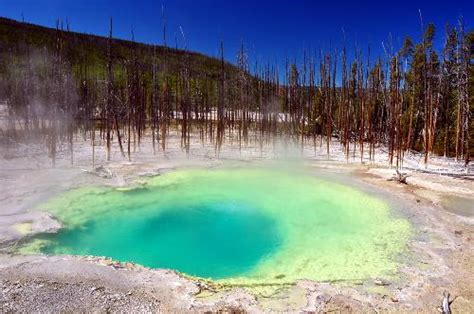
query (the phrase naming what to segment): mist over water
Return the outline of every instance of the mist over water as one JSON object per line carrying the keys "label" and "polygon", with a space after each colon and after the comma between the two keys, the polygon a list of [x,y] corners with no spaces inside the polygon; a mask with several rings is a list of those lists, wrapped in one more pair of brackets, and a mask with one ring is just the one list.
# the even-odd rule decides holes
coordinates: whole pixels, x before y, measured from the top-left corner
{"label": "mist over water", "polygon": [[326,179],[306,174],[302,168],[280,169],[263,167],[259,168],[230,168],[197,170],[193,169],[173,171],[151,179],[142,188],[125,191],[107,188],[86,187],[63,194],[42,205],[64,222],[66,229],[58,234],[37,238],[28,245],[48,254],[70,254],[108,256],[121,261],[135,262],[149,267],[170,268],[193,275],[231,282],[246,282],[293,281],[298,279],[331,280],[359,280],[369,278],[395,276],[398,268],[397,258],[405,249],[406,240],[410,235],[410,226],[406,220],[394,217],[388,204],[382,200],[357,189]]}

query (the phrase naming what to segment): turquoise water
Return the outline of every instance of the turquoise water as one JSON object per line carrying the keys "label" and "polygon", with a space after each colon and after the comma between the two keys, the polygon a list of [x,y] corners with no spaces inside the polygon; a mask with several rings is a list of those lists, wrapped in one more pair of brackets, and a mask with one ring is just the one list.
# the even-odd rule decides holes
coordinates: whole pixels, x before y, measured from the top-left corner
{"label": "turquoise water", "polygon": [[299,279],[330,280],[362,280],[368,278],[396,276],[399,257],[406,249],[406,242],[411,233],[410,224],[404,219],[393,216],[390,206],[382,199],[353,187],[308,174],[305,169],[280,170],[269,168],[248,168],[242,169],[188,170],[173,171],[148,180],[141,189],[124,190],[102,187],[85,187],[62,194],[39,206],[47,209],[64,223],[65,229],[57,234],[38,237],[25,246],[24,251],[52,254],[69,254],[107,256],[123,262],[133,262],[155,268],[170,268],[189,274],[234,283],[253,283],[281,281],[293,281]]}
{"label": "turquoise water", "polygon": [[89,221],[82,226],[64,231],[56,235],[51,245],[42,250],[46,253],[57,253],[72,252],[76,254],[107,256],[124,261],[131,261],[151,267],[155,267],[176,269],[189,274],[204,277],[221,278],[233,276],[247,272],[262,258],[274,252],[281,243],[281,238],[274,219],[262,214],[257,210],[242,203],[222,202],[205,203],[161,209],[158,215],[152,210],[143,215],[127,215],[116,217],[105,215]]}

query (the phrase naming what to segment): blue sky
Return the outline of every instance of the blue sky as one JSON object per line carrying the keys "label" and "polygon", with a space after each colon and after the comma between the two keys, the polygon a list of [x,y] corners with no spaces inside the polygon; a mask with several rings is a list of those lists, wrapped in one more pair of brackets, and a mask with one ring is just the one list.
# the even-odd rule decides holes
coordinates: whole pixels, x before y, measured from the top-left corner
{"label": "blue sky", "polygon": [[356,45],[364,50],[370,43],[373,55],[383,54],[382,41],[388,46],[390,41],[397,50],[406,34],[418,41],[420,36],[420,23],[418,9],[421,9],[425,23],[434,22],[437,27],[437,46],[442,45],[445,22],[456,23],[459,16],[463,15],[467,29],[471,29],[474,24],[474,0],[424,1],[409,1],[405,0],[393,1],[318,1],[302,0],[298,1],[232,0],[215,1],[211,0],[134,0],[94,0],[0,0],[0,16],[21,20],[23,15],[27,22],[54,27],[56,18],[68,19],[73,31],[106,35],[108,31],[108,20],[111,15],[114,20],[114,35],[121,38],[130,39],[131,28],[134,32],[136,41],[151,43],[162,43],[162,32],[161,9],[163,4],[168,23],[168,44],[175,46],[175,38],[178,38],[178,46],[182,48],[184,43],[179,27],[183,29],[188,48],[215,57],[218,53],[220,39],[224,40],[226,60],[235,62],[236,52],[241,42],[245,43],[252,61],[283,63],[286,57],[301,57],[304,48],[325,49],[336,46],[341,47],[344,30],[350,51]]}

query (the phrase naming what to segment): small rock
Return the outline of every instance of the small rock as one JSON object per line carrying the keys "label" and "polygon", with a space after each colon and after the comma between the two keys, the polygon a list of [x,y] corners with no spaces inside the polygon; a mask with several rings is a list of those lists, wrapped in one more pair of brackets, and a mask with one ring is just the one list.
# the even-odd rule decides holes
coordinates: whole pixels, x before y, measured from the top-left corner
{"label": "small rock", "polygon": [[383,279],[375,279],[374,282],[375,285],[380,286],[386,286],[390,285],[390,282],[387,281]]}
{"label": "small rock", "polygon": [[123,266],[120,262],[112,261],[108,260],[107,262],[106,260],[106,265],[109,266],[110,266],[115,269],[120,269],[124,268],[124,264]]}
{"label": "small rock", "polygon": [[92,287],[90,290],[90,292],[91,294],[97,291],[100,291],[106,289],[103,287]]}

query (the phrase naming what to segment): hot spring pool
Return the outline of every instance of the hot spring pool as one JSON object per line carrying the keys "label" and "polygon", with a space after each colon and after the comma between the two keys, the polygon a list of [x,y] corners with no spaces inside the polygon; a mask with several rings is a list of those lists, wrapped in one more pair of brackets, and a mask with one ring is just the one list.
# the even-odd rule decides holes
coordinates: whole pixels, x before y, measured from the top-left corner
{"label": "hot spring pool", "polygon": [[106,256],[121,261],[128,261],[154,268],[170,268],[192,275],[226,281],[253,282],[282,280],[286,282],[304,278],[318,280],[360,280],[377,277],[391,277],[396,274],[399,256],[405,249],[407,239],[410,235],[410,224],[404,219],[393,215],[388,203],[361,190],[332,181],[298,172],[285,172],[268,169],[206,169],[202,170],[177,170],[149,179],[142,188],[127,190],[98,187],[86,187],[70,191],[41,205],[63,222],[65,227],[60,233],[37,237],[26,246],[33,250],[38,250],[46,254],[68,254]]}

